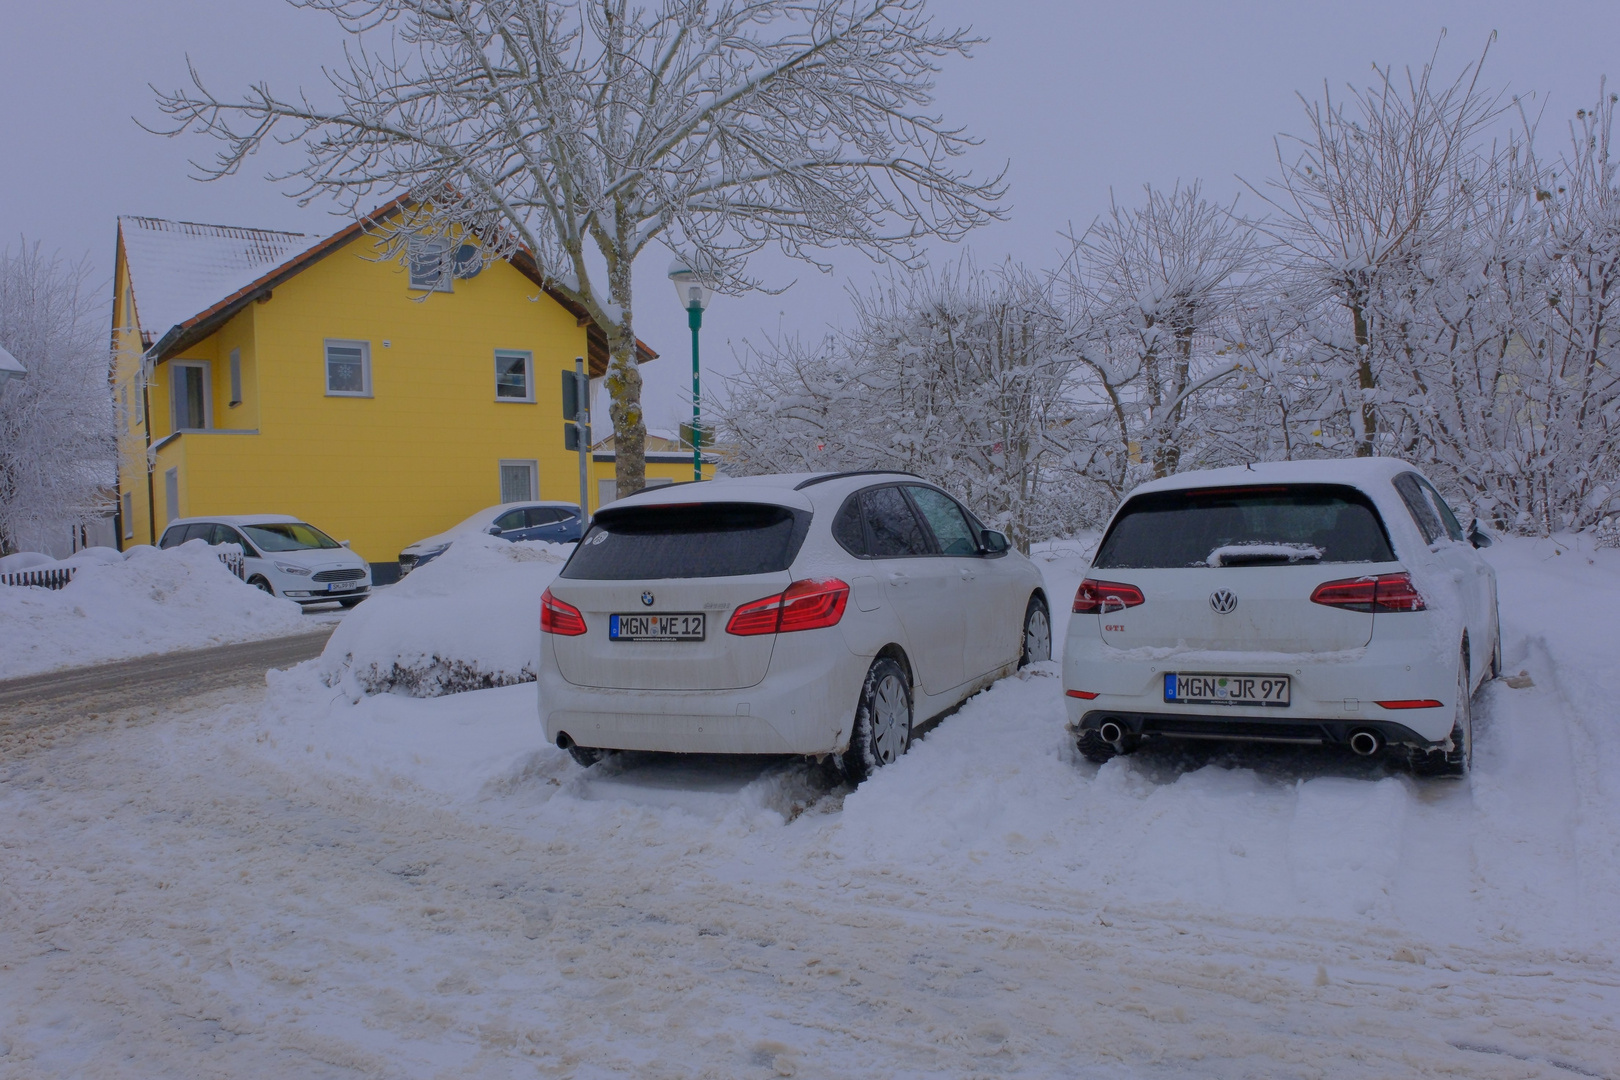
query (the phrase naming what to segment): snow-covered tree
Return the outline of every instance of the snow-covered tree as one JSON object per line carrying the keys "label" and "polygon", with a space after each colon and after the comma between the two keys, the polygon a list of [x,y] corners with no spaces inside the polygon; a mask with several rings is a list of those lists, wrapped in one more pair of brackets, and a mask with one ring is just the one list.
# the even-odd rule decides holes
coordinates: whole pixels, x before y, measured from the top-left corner
{"label": "snow-covered tree", "polygon": [[418,212],[378,226],[394,253],[417,233],[478,236],[487,260],[527,249],[553,287],[582,307],[605,330],[611,359],[607,378],[621,497],[643,486],[645,433],[635,355],[632,267],[649,245],[660,244],[703,266],[725,292],[757,287],[745,270],[748,255],[770,244],[807,261],[836,244],[909,260],[922,237],[953,239],[999,213],[1000,181],[978,181],[953,164],[973,140],[927,111],[938,64],[975,44],[963,31],[936,29],[920,0],[658,0],[645,6],[616,0],[289,0],[334,15],[355,38],[344,68],[329,73],[330,106],[303,95],[282,98],[260,83],[237,101],[214,96],[193,68],[191,88],[158,97],[172,132],[203,131],[225,142],[204,176],[231,174],[269,138],[303,142],[307,161],[285,177],[305,199],[328,195],[358,214],[385,194],[410,193]]}
{"label": "snow-covered tree", "polygon": [[43,255],[39,245],[24,243],[0,254],[0,344],[27,368],[27,378],[0,383],[0,554],[41,545],[48,539],[110,510],[114,470],[115,439],[105,346],[93,316],[97,310],[86,287],[88,268]]}

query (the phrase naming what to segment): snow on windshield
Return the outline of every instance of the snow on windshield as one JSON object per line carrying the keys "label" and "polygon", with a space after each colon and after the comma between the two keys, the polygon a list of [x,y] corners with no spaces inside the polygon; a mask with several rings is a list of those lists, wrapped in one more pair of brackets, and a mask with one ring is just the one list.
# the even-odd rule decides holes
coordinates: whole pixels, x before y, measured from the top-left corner
{"label": "snow on windshield", "polygon": [[1211,567],[1308,562],[1320,561],[1325,553],[1322,548],[1307,544],[1285,544],[1253,542],[1219,546],[1212,550],[1205,563]]}

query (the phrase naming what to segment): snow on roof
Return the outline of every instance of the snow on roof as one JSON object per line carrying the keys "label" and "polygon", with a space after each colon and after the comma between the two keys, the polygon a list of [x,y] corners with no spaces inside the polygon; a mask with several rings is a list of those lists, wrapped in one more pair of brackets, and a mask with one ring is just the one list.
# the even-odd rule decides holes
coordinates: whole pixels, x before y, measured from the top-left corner
{"label": "snow on roof", "polygon": [[1130,494],[1218,486],[1243,486],[1260,483],[1316,483],[1362,485],[1378,480],[1389,480],[1404,472],[1415,471],[1415,467],[1402,459],[1391,457],[1372,457],[1272,462],[1259,462],[1248,465],[1185,472],[1144,484],[1134,489]]}
{"label": "snow on roof", "polygon": [[125,215],[118,218],[134,297],[137,319],[144,336],[156,341],[172,327],[197,315],[309,247],[310,238],[300,233],[194,223]]}
{"label": "snow on roof", "polygon": [[26,369],[13,355],[2,346],[0,346],[0,372],[21,375],[26,375]]}

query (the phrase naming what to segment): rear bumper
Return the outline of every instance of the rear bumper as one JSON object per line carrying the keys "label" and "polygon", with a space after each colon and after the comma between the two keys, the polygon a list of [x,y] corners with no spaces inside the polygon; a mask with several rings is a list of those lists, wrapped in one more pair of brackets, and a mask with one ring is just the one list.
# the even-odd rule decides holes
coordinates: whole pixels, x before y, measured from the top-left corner
{"label": "rear bumper", "polygon": [[1352,733],[1359,731],[1374,731],[1386,744],[1425,747],[1439,744],[1440,740],[1430,740],[1401,723],[1369,717],[1357,719],[1316,719],[1292,716],[1283,718],[1182,713],[1139,713],[1093,709],[1070,723],[1070,727],[1077,734],[1096,730],[1107,720],[1119,724],[1127,738],[1149,740],[1159,738],[1245,741],[1315,745],[1347,744]]}
{"label": "rear bumper", "polygon": [[862,683],[871,661],[842,650],[815,663],[784,663],[780,648],[764,680],[751,687],[727,690],[639,690],[584,687],[562,679],[547,641],[543,643],[538,681],[540,714],[548,741],[557,742],[564,734],[574,744],[594,748],[690,753],[821,755],[847,748]]}

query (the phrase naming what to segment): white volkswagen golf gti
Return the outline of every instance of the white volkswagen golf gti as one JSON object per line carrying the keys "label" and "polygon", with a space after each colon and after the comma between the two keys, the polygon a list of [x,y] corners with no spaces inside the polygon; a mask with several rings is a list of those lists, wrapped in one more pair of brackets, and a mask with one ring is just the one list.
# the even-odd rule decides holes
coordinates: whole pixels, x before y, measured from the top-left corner
{"label": "white volkswagen golf gti", "polygon": [[1402,460],[1376,459],[1274,463],[1186,473],[1140,486],[1118,507],[1074,600],[1062,665],[1070,724],[1084,756],[1100,763],[1152,739],[1225,739],[1344,745],[1365,756],[1393,748],[1422,773],[1459,775],[1469,768],[1472,750],[1471,697],[1480,682],[1500,671],[1500,637],[1494,572],[1475,550],[1491,542],[1476,524],[1466,531],[1431,483]]}
{"label": "white volkswagen golf gti", "polygon": [[915,729],[1019,666],[1051,657],[1050,613],[1040,571],[947,493],[907,473],[765,475],[649,489],[600,510],[567,564],[542,598],[539,702],[547,737],[588,766],[610,750],[838,756],[855,780],[906,752]]}

